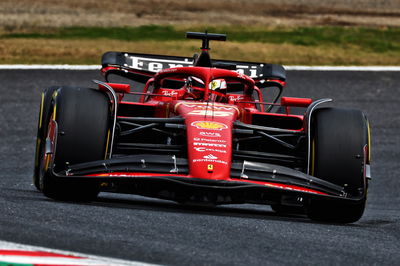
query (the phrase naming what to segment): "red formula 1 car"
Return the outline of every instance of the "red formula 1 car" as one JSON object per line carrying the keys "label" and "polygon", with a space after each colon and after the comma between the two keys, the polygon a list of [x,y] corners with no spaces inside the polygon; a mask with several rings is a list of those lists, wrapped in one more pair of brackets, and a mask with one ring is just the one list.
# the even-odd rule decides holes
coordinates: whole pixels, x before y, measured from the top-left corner
{"label": "red formula 1 car", "polygon": [[[227,35],[189,32],[186,37],[202,40],[201,54],[192,58],[115,52],[104,53],[101,68],[107,82],[95,81],[97,88],[59,86],[46,89],[42,95],[39,120],[34,179],[34,184],[48,197],[61,200],[93,200],[102,191],[137,194],[171,200],[181,203],[212,204],[254,203],[271,205],[276,212],[303,211],[313,220],[336,222],[353,222],[359,220],[364,211],[369,177],[370,148],[369,125],[365,116],[360,110],[320,107],[331,99],[312,100],[305,98],[280,97],[285,83],[285,70],[281,65],[220,60],[211,60],[209,53],[209,40],[225,41]],[[111,77],[119,77],[130,82],[110,83]]]}

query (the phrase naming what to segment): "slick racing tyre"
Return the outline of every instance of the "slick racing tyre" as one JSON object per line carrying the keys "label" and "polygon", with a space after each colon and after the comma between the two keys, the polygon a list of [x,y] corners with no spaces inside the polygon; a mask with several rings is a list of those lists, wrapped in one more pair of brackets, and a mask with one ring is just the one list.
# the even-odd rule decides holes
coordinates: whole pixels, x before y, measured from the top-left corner
{"label": "slick racing tyre", "polygon": [[353,109],[331,108],[322,108],[316,110],[312,117],[311,130],[312,134],[311,151],[310,174],[327,181],[344,187],[347,197],[355,200],[346,200],[336,201],[331,199],[311,198],[307,208],[308,216],[313,220],[329,222],[346,223],[354,222],[360,219],[364,211],[367,191],[367,182],[364,171],[365,164],[369,159],[368,147],[369,143],[369,129],[368,122],[365,116],[361,111]]}
{"label": "slick racing tyre", "polygon": [[[51,133],[56,131],[55,152],[50,159],[43,151],[39,158],[46,158],[41,161],[40,167],[39,182],[41,191],[48,197],[58,200],[85,201],[89,201],[95,199],[99,192],[99,184],[94,182],[69,180],[66,178],[61,179],[52,173],[65,172],[68,166],[73,164],[104,159],[107,152],[107,139],[109,126],[109,101],[106,95],[102,92],[87,88],[67,87],[62,87],[53,92],[52,104],[50,114],[44,123],[47,125],[43,136],[41,137],[47,139],[47,143],[52,138]],[[53,162],[53,168],[49,168],[51,159]],[[57,126],[57,130],[53,129]]]}
{"label": "slick racing tyre", "polygon": [[39,178],[40,174],[40,163],[43,159],[45,145],[45,141],[48,123],[51,114],[53,93],[60,87],[54,86],[46,89],[42,92],[39,112],[38,123],[37,136],[35,156],[35,161],[33,179],[33,183],[36,188],[40,190]]}

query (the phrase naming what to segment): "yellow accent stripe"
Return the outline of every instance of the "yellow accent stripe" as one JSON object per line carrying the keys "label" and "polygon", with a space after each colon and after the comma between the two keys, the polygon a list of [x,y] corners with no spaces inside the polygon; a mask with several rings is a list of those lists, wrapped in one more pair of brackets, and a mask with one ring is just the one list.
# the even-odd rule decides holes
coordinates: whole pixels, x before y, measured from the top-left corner
{"label": "yellow accent stripe", "polygon": [[368,138],[368,163],[370,163],[371,159],[371,143],[370,130],[370,126],[369,122],[367,122]]}
{"label": "yellow accent stripe", "polygon": [[56,118],[56,111],[57,107],[56,109],[56,103],[53,108],[52,120],[54,120],[55,122]]}
{"label": "yellow accent stripe", "polygon": [[43,128],[42,127],[42,118],[43,114],[44,102],[44,94],[42,91],[41,98],[40,112],[39,115],[39,129]]}
{"label": "yellow accent stripe", "polygon": [[48,170],[50,163],[50,155],[46,154],[45,154],[45,160],[44,171],[46,172]]}
{"label": "yellow accent stripe", "polygon": [[104,159],[107,159],[107,156],[109,148],[109,143],[110,135],[110,131],[109,129],[107,135],[106,148],[105,155]]}
{"label": "yellow accent stripe", "polygon": [[52,96],[52,97],[54,100],[55,101],[53,109],[52,119],[55,121],[56,119],[56,108],[57,110],[56,105],[56,99],[58,94],[57,91],[54,91],[53,95]]}
{"label": "yellow accent stripe", "polygon": [[311,145],[311,175],[314,175],[315,169],[315,141],[313,138]]}

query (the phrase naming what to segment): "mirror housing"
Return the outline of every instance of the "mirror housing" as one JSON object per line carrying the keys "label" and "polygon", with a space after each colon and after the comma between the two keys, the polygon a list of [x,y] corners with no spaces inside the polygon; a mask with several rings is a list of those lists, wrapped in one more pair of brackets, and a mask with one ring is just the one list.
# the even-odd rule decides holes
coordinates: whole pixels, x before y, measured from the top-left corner
{"label": "mirror housing", "polygon": [[[105,83],[108,85],[117,93],[129,93],[130,91],[130,84],[112,83]],[[103,86],[105,85],[99,84],[99,90],[106,91],[108,90]]]}
{"label": "mirror housing", "polygon": [[282,97],[281,100],[281,105],[287,107],[291,106],[294,107],[307,107],[312,103],[312,99],[308,98],[302,98],[286,97]]}

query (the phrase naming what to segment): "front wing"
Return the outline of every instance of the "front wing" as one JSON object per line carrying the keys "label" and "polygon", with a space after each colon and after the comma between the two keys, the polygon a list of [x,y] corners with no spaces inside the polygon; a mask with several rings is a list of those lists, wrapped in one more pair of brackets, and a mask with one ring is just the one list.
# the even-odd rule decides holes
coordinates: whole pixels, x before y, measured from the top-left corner
{"label": "front wing", "polygon": [[233,163],[231,170],[231,178],[224,180],[207,179],[190,176],[188,172],[186,159],[178,159],[173,156],[156,156],[136,155],[134,156],[124,157],[71,165],[67,171],[56,173],[52,172],[53,178],[77,181],[81,180],[99,182],[102,191],[135,194],[177,201],[177,202],[211,204],[213,205],[224,204],[249,203],[265,204],[269,205],[276,204],[296,206],[305,206],[310,199],[321,198],[337,201],[342,201],[358,203],[365,196],[353,197],[346,193],[344,187],[339,186],[290,168],[270,164],[246,161]]}

